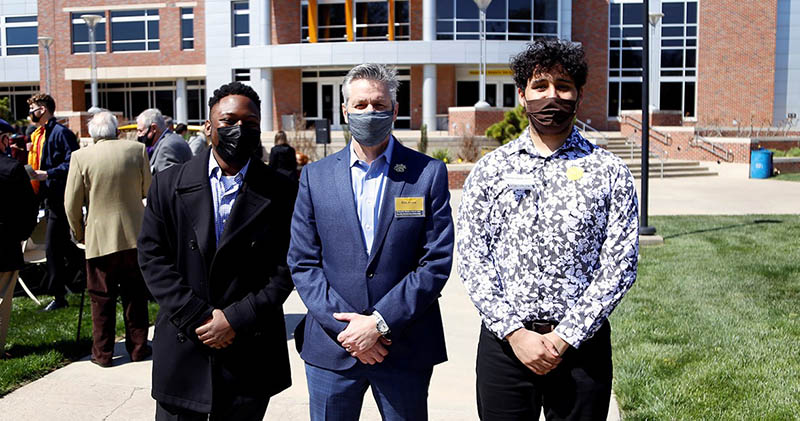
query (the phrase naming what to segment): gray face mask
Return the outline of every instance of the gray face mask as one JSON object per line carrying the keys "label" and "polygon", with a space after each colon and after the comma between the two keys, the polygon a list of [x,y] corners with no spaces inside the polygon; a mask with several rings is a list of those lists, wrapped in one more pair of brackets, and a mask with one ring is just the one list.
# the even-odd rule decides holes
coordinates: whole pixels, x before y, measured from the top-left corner
{"label": "gray face mask", "polygon": [[352,137],[360,144],[368,147],[375,146],[384,141],[391,132],[393,128],[393,110],[387,110],[389,111],[360,113],[348,113],[348,124]]}

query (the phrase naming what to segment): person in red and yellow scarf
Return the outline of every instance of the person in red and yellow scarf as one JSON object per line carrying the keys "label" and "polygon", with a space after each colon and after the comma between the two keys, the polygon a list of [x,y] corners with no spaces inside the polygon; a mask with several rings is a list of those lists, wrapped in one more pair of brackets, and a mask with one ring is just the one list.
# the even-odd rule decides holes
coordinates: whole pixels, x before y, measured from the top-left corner
{"label": "person in red and yellow scarf", "polygon": [[64,206],[64,195],[71,153],[79,148],[76,136],[66,127],[58,123],[54,117],[55,100],[48,94],[40,93],[28,99],[30,120],[38,127],[32,135],[32,146],[29,156],[29,164],[34,168],[36,175],[33,186],[40,198],[44,199],[47,211],[46,250],[48,273],[48,292],[54,296],[54,300],[45,307],[46,312],[67,306],[65,286],[71,274],[76,272],[70,268],[82,268],[85,264],[83,253],[71,240],[68,222]]}

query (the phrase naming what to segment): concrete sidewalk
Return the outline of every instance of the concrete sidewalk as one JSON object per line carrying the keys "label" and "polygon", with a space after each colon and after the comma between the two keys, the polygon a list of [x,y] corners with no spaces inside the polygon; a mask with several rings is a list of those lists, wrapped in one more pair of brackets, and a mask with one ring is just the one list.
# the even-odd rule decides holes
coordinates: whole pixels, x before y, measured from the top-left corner
{"label": "concrete sidewalk", "polygon": [[[113,368],[104,369],[90,363],[87,359],[73,363],[19,389],[0,400],[0,417],[4,420],[146,420],[154,418],[155,404],[150,397],[150,376],[152,365],[150,361],[134,363],[129,361],[122,345],[118,344],[117,354],[126,356],[115,359]],[[747,165],[723,164],[715,167],[721,176],[674,179],[650,179],[650,214],[772,214],[800,212],[800,183],[747,179]],[[458,279],[452,276],[441,297],[447,342],[449,361],[435,368],[430,389],[429,407],[431,420],[452,421],[476,420],[474,367],[480,320]],[[294,348],[294,341],[290,338],[289,343],[294,386],[271,399],[265,420],[308,420],[307,392],[303,364]],[[291,332],[305,310],[297,294],[293,292],[285,306],[287,331]],[[374,400],[368,392],[362,413],[362,420],[380,420]],[[608,420],[620,419],[616,404],[613,398]],[[461,191],[452,191],[454,214],[461,197]]]}

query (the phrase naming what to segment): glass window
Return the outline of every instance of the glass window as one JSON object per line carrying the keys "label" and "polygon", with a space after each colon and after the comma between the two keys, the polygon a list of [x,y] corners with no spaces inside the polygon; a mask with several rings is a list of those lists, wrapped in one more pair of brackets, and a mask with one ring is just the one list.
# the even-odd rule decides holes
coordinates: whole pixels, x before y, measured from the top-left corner
{"label": "glass window", "polygon": [[686,81],[684,88],[684,107],[683,112],[685,117],[695,117],[695,87],[696,83],[691,81]]}
{"label": "glass window", "polygon": [[623,82],[621,85],[620,105],[622,110],[641,110],[642,91],[641,89],[643,83],[639,82]]}
{"label": "glass window", "polygon": [[[558,35],[559,0],[494,0],[487,9],[487,39],[498,40],[531,40],[543,37],[554,37]],[[437,16],[437,39],[479,39],[479,9],[473,0],[438,0],[437,7],[440,12]]]}
{"label": "glass window", "polygon": [[682,82],[661,82],[660,91],[660,102],[659,107],[661,110],[682,111],[683,89]]}
{"label": "glass window", "polygon": [[622,23],[625,25],[637,25],[641,26],[643,22],[643,12],[641,3],[624,3],[622,11],[623,9]]}
{"label": "glass window", "polygon": [[31,16],[27,17],[5,17],[5,36],[3,39],[4,43],[5,55],[34,55],[38,54],[37,25],[36,16]]}
{"label": "glass window", "polygon": [[194,36],[193,25],[194,23],[193,8],[181,8],[181,50],[189,50],[194,49]]}
{"label": "glass window", "polygon": [[232,15],[233,37],[232,43],[234,47],[237,46],[244,46],[249,45],[249,1],[234,1],[232,4]]}
{"label": "glass window", "polygon": [[515,84],[503,84],[503,107],[515,107],[517,102],[517,92]]}
{"label": "glass window", "polygon": [[684,3],[662,3],[662,13],[664,14],[662,22],[664,24],[674,24],[672,23],[683,24],[684,22]]}
{"label": "glass window", "polygon": [[683,50],[677,49],[678,50],[670,49],[661,49],[661,68],[683,68]]}
{"label": "glass window", "polygon": [[318,42],[335,41],[346,41],[346,23],[345,6],[343,2],[338,4],[318,4]]}
{"label": "glass window", "polygon": [[410,80],[400,80],[397,92],[398,112],[398,117],[395,123],[395,128],[402,129],[410,129]]}
{"label": "glass window", "polygon": [[106,23],[105,12],[101,11],[91,12],[71,13],[72,53],[88,53],[90,49],[89,44],[88,28],[85,22],[80,16],[88,14],[91,15],[98,15],[103,17],[95,24],[95,48],[97,52],[106,52],[106,36],[105,25]]}
{"label": "glass window", "polygon": [[127,11],[111,11],[111,31],[112,51],[155,51],[159,49],[159,19],[158,10],[154,9],[149,10]]}
{"label": "glass window", "polygon": [[558,17],[558,9],[557,11],[558,4],[558,0],[534,0],[534,20],[545,20],[556,21]]}
{"label": "glass window", "polygon": [[470,107],[479,101],[479,82],[475,81],[457,81],[456,104],[458,107]]}
{"label": "glass window", "polygon": [[686,7],[687,5],[686,14],[686,22],[689,23],[697,23],[697,3],[695,2],[687,2]]}
{"label": "glass window", "polygon": [[619,82],[609,82],[608,107],[608,114],[611,118],[619,115]]}
{"label": "glass window", "polygon": [[314,118],[318,117],[318,107],[317,82],[302,82],[302,110],[305,118]]}

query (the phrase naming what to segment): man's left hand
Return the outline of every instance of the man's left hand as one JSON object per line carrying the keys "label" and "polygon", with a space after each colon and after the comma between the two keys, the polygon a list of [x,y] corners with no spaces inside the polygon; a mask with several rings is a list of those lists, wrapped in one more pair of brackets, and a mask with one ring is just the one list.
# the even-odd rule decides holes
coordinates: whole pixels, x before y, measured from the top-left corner
{"label": "man's left hand", "polygon": [[553,331],[543,335],[546,339],[552,343],[558,352],[559,356],[563,356],[564,352],[571,346]]}
{"label": "man's left hand", "polygon": [[232,343],[236,333],[230,325],[223,311],[215,308],[212,312],[212,316],[207,322],[196,329],[195,332],[200,340],[207,346],[217,349],[221,349],[227,347]]}
{"label": "man's left hand", "polygon": [[377,329],[377,322],[374,316],[354,313],[334,313],[333,317],[340,321],[350,322],[344,331],[339,333],[337,339],[346,350],[352,354],[357,355],[373,347],[381,335]]}
{"label": "man's left hand", "polygon": [[47,171],[37,170],[35,170],[36,176],[35,174],[35,179],[39,181],[44,181],[48,178],[48,174]]}

